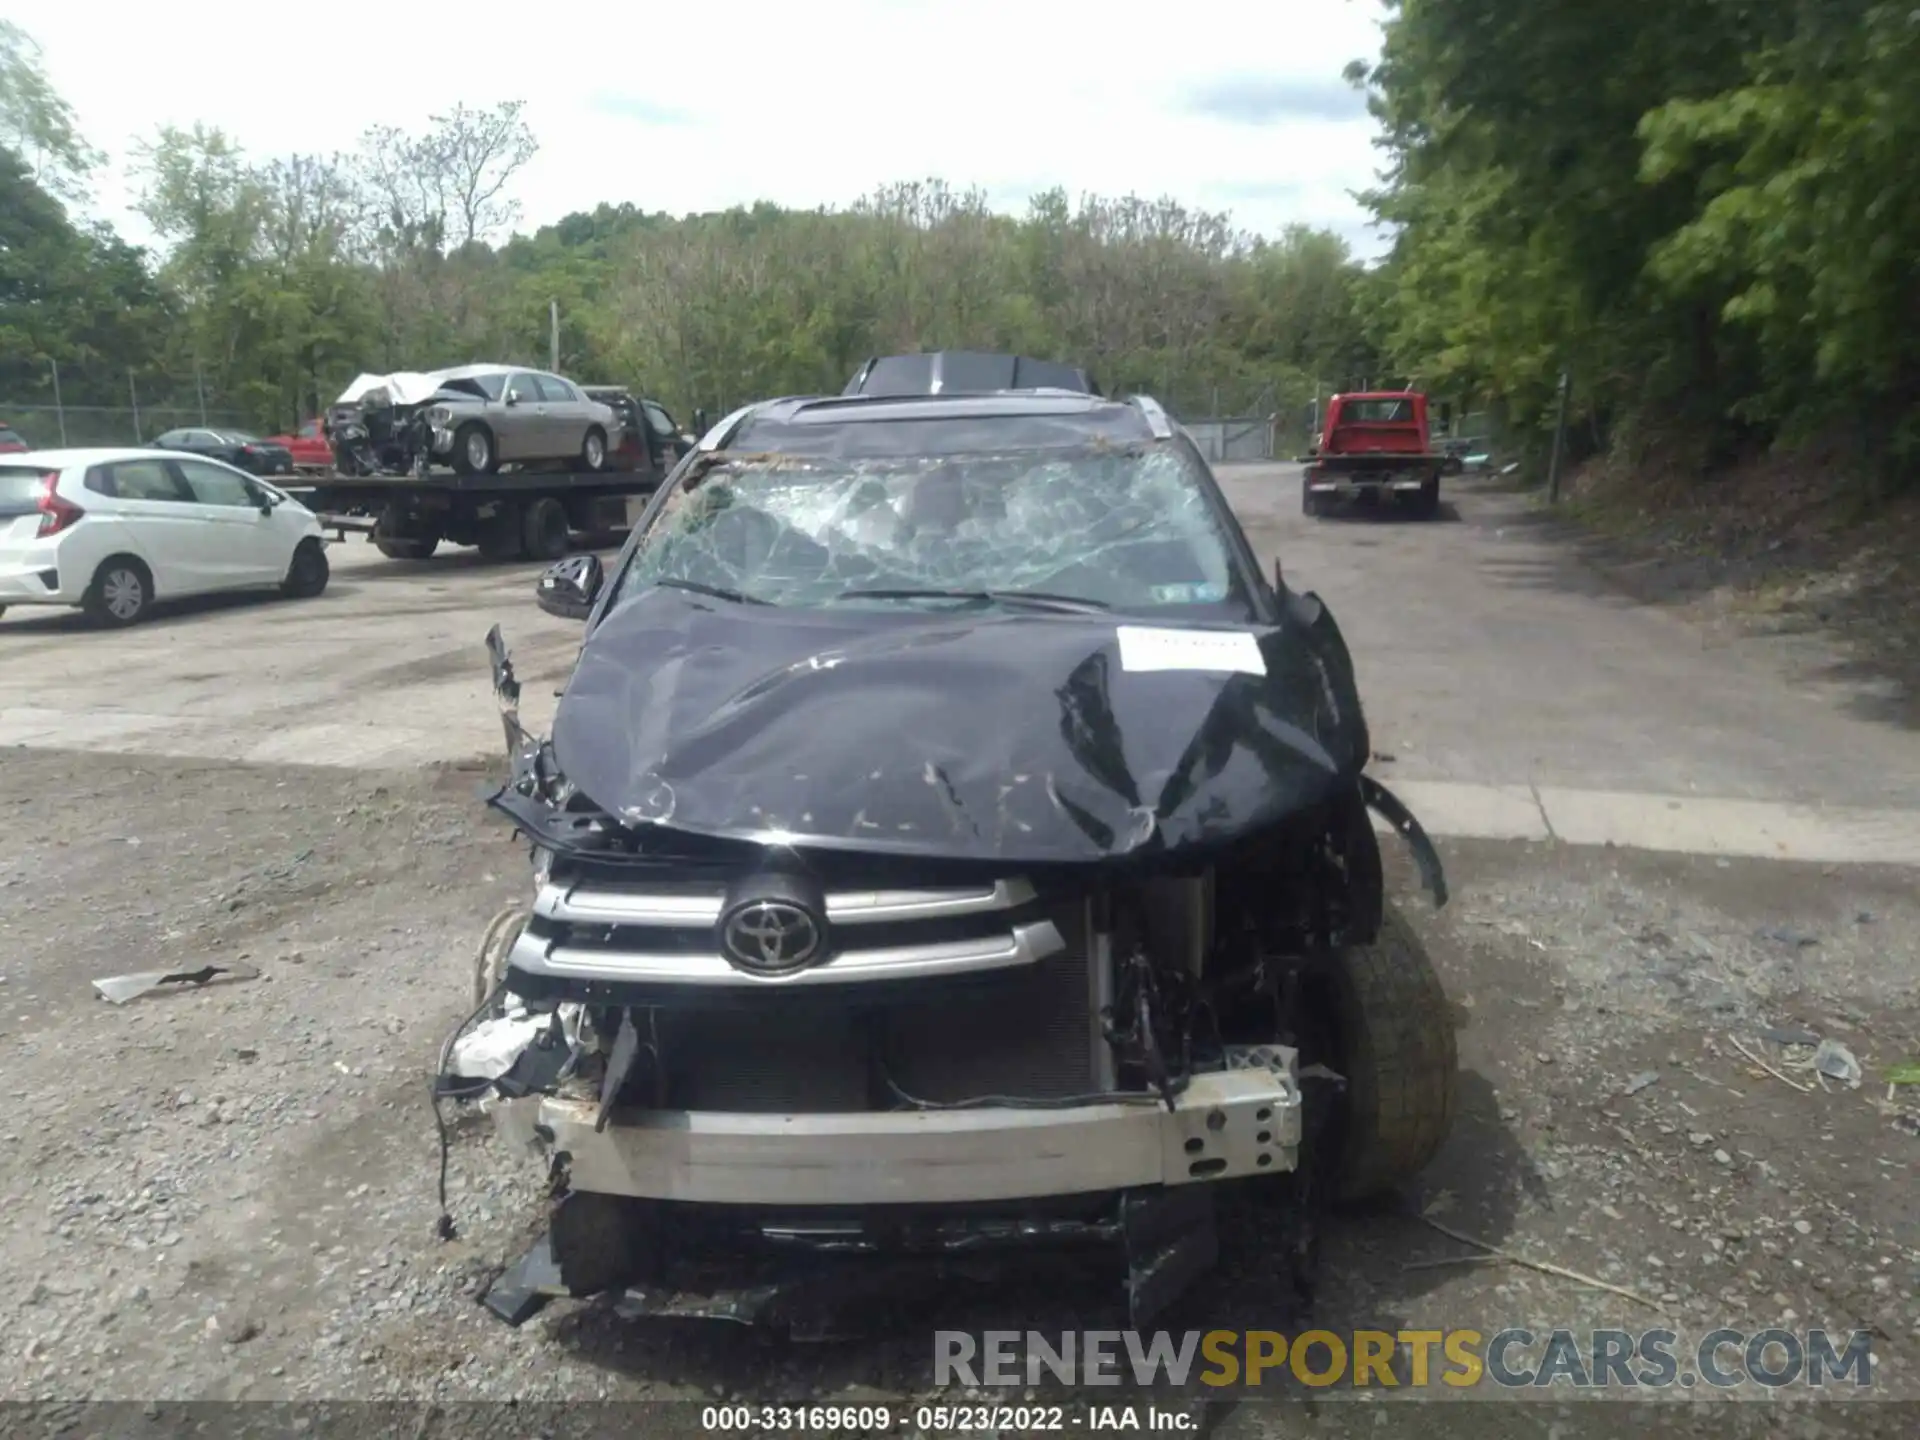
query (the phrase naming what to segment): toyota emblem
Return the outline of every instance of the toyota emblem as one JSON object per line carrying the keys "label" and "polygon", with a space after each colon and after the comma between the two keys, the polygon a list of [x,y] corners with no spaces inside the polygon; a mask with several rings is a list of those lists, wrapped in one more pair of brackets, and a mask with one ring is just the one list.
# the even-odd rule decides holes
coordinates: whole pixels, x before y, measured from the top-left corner
{"label": "toyota emblem", "polygon": [[738,969],[766,974],[781,973],[805,967],[823,953],[823,925],[808,908],[788,900],[766,899],[748,902],[731,910],[722,921],[720,939],[727,960]]}

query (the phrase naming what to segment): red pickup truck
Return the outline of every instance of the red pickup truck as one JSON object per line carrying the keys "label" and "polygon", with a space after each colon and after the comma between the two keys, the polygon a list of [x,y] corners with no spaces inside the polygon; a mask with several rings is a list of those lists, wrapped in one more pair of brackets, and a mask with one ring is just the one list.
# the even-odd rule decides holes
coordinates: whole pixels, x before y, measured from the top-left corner
{"label": "red pickup truck", "polygon": [[1429,428],[1427,395],[1414,391],[1338,394],[1330,398],[1323,430],[1303,462],[1302,509],[1307,516],[1320,516],[1335,499],[1358,497],[1373,501],[1388,494],[1426,519],[1438,513],[1441,475],[1449,468],[1449,456],[1434,451]]}
{"label": "red pickup truck", "polygon": [[295,432],[269,437],[269,443],[278,444],[290,452],[295,470],[331,471],[334,464],[334,455],[320,420],[314,419],[302,423]]}

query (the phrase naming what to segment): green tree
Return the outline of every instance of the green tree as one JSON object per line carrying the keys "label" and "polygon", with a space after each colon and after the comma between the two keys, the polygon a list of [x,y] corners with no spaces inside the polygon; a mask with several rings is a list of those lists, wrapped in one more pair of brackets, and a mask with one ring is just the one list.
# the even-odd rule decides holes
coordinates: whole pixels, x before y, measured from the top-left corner
{"label": "green tree", "polygon": [[0,18],[0,145],[10,149],[31,178],[47,193],[59,199],[73,200],[85,197],[88,174],[104,161],[104,156],[85,141],[76,128],[72,108],[53,88],[42,70],[39,47],[25,31],[12,22]]}

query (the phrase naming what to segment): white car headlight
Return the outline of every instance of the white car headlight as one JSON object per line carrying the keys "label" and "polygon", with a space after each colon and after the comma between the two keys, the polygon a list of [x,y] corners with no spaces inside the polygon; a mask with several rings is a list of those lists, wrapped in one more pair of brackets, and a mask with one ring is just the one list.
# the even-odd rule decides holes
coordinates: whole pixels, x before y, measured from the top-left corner
{"label": "white car headlight", "polygon": [[437,405],[430,408],[428,416],[429,423],[436,428],[443,428],[450,424],[452,419],[452,412],[449,406]]}

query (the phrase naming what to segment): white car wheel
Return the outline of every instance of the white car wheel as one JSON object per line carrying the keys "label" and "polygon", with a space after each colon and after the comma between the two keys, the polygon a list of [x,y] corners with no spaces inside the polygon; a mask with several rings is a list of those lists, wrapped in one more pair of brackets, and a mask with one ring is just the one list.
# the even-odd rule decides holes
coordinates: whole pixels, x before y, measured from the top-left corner
{"label": "white car wheel", "polygon": [[152,598],[152,582],[144,566],[129,557],[115,557],[104,563],[97,572],[83,603],[87,614],[97,622],[112,626],[129,626],[145,616]]}

